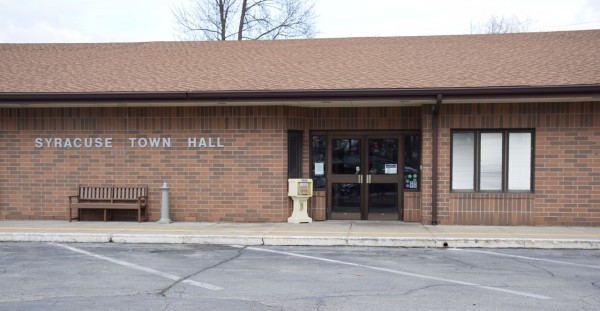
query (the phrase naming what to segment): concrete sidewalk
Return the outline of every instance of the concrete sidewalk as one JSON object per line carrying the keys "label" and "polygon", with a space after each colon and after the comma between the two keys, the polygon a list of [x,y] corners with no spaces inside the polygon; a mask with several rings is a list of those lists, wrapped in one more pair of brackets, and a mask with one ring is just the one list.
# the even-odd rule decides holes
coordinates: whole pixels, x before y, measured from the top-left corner
{"label": "concrete sidewalk", "polygon": [[173,243],[256,245],[336,246],[423,247],[529,248],[600,249],[600,227],[548,227],[482,226],[454,226],[444,225],[432,226],[410,223],[375,221],[323,221],[306,224],[272,223],[224,223],[176,222],[169,224],[126,222],[105,222],[29,221],[0,221],[0,242],[56,242]]}

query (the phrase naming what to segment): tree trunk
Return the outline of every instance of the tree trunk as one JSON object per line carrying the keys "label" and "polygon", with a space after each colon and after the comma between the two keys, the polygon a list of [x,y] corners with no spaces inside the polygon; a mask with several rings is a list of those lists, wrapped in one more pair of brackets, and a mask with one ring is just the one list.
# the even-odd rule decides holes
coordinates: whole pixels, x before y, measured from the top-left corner
{"label": "tree trunk", "polygon": [[247,8],[247,0],[243,0],[241,10],[239,25],[238,32],[238,40],[242,40],[243,36],[243,30]]}
{"label": "tree trunk", "polygon": [[223,0],[216,0],[218,1],[220,21],[220,27],[221,25],[220,33],[221,39],[222,41],[226,40],[226,23],[225,8],[225,4]]}

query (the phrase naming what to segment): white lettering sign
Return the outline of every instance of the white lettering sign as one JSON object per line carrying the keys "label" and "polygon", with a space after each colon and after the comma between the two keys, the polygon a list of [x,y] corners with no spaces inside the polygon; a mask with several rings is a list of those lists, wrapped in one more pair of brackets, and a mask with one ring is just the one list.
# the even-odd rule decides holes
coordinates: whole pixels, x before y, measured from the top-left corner
{"label": "white lettering sign", "polygon": [[215,148],[221,148],[225,146],[221,143],[220,137],[216,137],[214,141],[212,137],[209,137],[207,141],[204,137],[199,137],[201,138],[189,138],[187,139],[188,145],[188,147],[193,148],[200,148],[204,147]]}
{"label": "white lettering sign", "polygon": [[[113,137],[87,137],[83,138],[79,137],[70,138],[50,137],[35,137],[34,142],[35,148],[113,148]],[[133,148],[172,148],[172,141],[170,137],[127,137],[128,147]],[[187,140],[187,148],[225,148],[220,137],[189,137]]]}
{"label": "white lettering sign", "polygon": [[112,138],[102,138],[98,137],[94,138],[44,138],[38,137],[34,139],[35,147],[38,148],[99,148],[112,148]]}
{"label": "white lettering sign", "polygon": [[170,148],[171,146],[171,138],[163,138],[153,137],[151,138],[129,138],[130,147],[134,148],[135,147],[147,148],[145,147],[157,148],[161,147],[164,148]]}

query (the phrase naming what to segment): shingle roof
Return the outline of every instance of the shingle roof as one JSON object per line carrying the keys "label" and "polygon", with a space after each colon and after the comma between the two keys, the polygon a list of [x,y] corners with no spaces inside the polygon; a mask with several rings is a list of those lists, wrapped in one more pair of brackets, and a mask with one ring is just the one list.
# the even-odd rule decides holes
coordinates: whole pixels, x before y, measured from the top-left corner
{"label": "shingle roof", "polygon": [[245,91],[387,89],[470,88],[538,86],[600,85],[600,30],[583,31],[488,35],[434,36],[319,39],[264,41],[107,43],[89,44],[0,44],[0,93],[34,93],[57,92],[89,93],[100,92],[165,92],[198,91],[214,92]]}

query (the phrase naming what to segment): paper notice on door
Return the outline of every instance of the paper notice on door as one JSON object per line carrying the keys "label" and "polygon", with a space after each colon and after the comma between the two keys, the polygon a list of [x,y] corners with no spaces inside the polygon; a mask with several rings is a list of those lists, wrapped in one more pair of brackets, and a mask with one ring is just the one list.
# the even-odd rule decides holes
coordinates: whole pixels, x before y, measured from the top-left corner
{"label": "paper notice on door", "polygon": [[315,162],[314,175],[316,176],[320,176],[324,175],[324,163],[322,162]]}
{"label": "paper notice on door", "polygon": [[385,164],[385,174],[397,174],[397,164]]}

